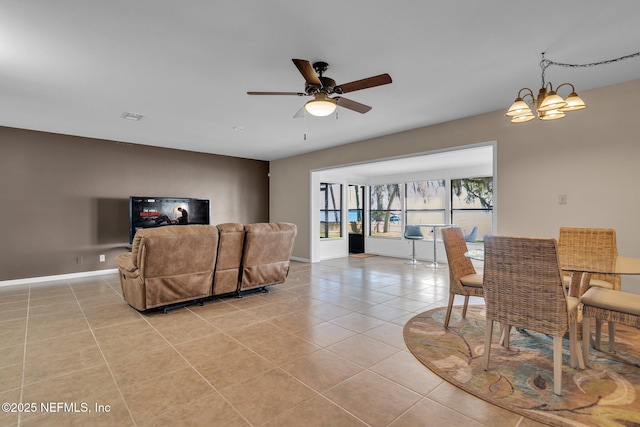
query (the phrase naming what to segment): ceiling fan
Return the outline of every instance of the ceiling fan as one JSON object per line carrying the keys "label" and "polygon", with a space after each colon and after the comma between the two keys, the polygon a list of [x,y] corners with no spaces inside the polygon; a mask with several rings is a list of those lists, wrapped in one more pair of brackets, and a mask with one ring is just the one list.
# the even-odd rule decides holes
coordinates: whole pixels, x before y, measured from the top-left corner
{"label": "ceiling fan", "polygon": [[328,116],[339,106],[364,114],[373,108],[366,105],[341,96],[342,94],[387,84],[393,82],[389,74],[383,74],[343,84],[337,86],[334,80],[323,75],[330,65],[325,62],[316,62],[311,65],[310,61],[299,59],[292,60],[305,80],[305,92],[259,92],[251,91],[246,93],[250,95],[284,95],[311,96],[315,98],[307,102],[293,117],[300,117],[304,116],[305,111],[314,116]]}

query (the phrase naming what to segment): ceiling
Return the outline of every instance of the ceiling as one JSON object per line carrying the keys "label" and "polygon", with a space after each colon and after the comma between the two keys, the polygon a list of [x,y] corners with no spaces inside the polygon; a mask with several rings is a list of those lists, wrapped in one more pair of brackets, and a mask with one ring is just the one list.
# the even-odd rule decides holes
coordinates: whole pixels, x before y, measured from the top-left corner
{"label": "ceiling", "polygon": [[[584,64],[617,58],[640,50],[640,3],[636,0],[579,0],[522,2],[462,0],[453,1],[377,0],[326,1],[256,0],[235,1],[175,0],[33,0],[0,2],[0,125],[5,126],[263,160],[272,160],[442,122],[508,108],[523,85],[537,91],[541,83],[540,54],[556,62]],[[364,115],[339,107],[337,116],[292,118],[308,99],[294,96],[248,96],[247,91],[304,91],[304,80],[290,59],[294,58],[328,62],[331,66],[325,74],[340,84],[384,73],[392,75],[392,84],[349,93],[348,98],[374,107]],[[596,67],[573,68],[553,66],[546,70],[546,79],[555,85],[569,80],[580,94],[585,90],[640,78],[640,57]],[[144,115],[140,122],[121,118],[125,111]]]}

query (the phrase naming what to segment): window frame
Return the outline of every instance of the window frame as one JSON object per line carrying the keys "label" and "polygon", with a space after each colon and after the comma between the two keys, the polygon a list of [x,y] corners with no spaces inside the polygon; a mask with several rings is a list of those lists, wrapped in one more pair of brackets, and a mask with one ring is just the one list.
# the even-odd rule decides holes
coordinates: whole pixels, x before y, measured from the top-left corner
{"label": "window frame", "polygon": [[[369,185],[369,192],[368,196],[369,204],[368,216],[369,228],[368,237],[390,239],[400,239],[403,237],[404,209],[404,196],[401,183],[388,183],[386,184],[373,184]],[[395,201],[390,201],[388,208],[384,209],[374,209],[372,205],[373,203],[373,194],[375,187],[388,187],[391,186],[397,186],[394,197],[398,197],[399,208],[392,208],[391,205]],[[400,231],[394,232],[389,230],[380,232],[380,234],[374,234],[378,228],[382,221],[385,227],[395,225],[400,226]],[[375,227],[374,224],[374,213],[386,213],[384,220],[375,220]],[[393,194],[389,193],[389,199]]]}
{"label": "window frame", "polygon": [[[405,194],[404,202],[404,216],[406,225],[415,225],[419,223],[410,221],[409,222],[410,213],[426,212],[424,213],[441,212],[441,218],[439,223],[445,223],[447,216],[447,211],[450,206],[448,199],[447,184],[448,179],[442,178],[438,178],[434,179],[423,179],[403,182]],[[409,196],[409,185],[413,183],[418,183],[420,182],[436,182],[439,184],[438,188],[442,188],[444,192],[443,199],[443,208],[419,209],[408,208]],[[439,222],[429,222],[432,223],[437,223]]]}
{"label": "window frame", "polygon": [[[339,239],[343,237],[343,201],[342,197],[343,189],[343,183],[320,182],[320,187],[320,227],[320,239]],[[331,191],[332,197],[331,202],[334,209],[329,209],[329,188],[333,190],[334,186],[338,186],[338,193],[336,197],[335,191]],[[331,229],[335,230],[335,226],[331,227],[331,223],[338,225],[338,235],[335,235],[335,231],[331,233]],[[338,220],[333,222],[329,221],[328,222],[330,215],[332,215]],[[322,203],[322,195],[324,191],[324,203]],[[324,221],[323,222],[323,218],[328,220]]]}

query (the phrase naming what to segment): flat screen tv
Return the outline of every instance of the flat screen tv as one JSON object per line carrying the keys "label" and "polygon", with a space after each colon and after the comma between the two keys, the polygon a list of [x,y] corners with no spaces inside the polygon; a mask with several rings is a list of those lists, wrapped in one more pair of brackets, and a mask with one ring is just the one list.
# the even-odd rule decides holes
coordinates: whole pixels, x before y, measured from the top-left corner
{"label": "flat screen tv", "polygon": [[169,225],[200,224],[210,224],[210,201],[207,199],[187,198],[169,197],[140,197],[132,196],[129,198],[130,236],[130,245],[132,242],[137,230],[145,228],[159,227]]}

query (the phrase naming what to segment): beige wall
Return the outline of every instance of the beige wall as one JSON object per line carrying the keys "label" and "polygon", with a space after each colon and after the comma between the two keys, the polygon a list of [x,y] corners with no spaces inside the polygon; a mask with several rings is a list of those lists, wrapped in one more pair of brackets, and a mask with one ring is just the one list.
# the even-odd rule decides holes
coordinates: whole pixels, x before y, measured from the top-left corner
{"label": "beige wall", "polygon": [[[637,117],[640,106],[640,79],[631,82],[579,93],[589,106],[586,110],[570,113],[563,119],[550,122],[533,121],[518,125],[510,124],[504,112],[500,111],[400,133],[271,162],[270,167],[271,181],[270,215],[272,221],[289,221],[298,224],[298,234],[293,256],[303,259],[310,259],[309,197],[310,171],[330,167],[497,140],[496,209],[498,234],[557,237],[559,226],[611,227],[617,230],[619,252],[624,255],[640,257],[640,205],[637,196],[640,179],[640,122]],[[559,194],[567,194],[567,205],[558,205]],[[505,100],[506,109],[511,101]]]}
{"label": "beige wall", "polygon": [[[163,196],[204,198],[211,200],[211,220],[213,224],[228,222],[265,222],[269,220],[268,201],[269,196],[268,162],[190,152],[0,127],[0,221],[2,232],[0,251],[0,281],[115,268],[114,256],[123,252],[129,241],[128,196]],[[99,254],[106,254],[106,262],[99,263]],[[82,265],[76,262],[82,256]]]}
{"label": "beige wall", "polygon": [[[580,93],[590,107],[553,123],[536,121],[512,126],[500,111],[378,138],[271,162],[270,167],[266,162],[5,128],[0,128],[0,180],[2,239],[0,250],[0,280],[32,277],[115,268],[114,257],[128,241],[128,196],[145,195],[210,198],[212,202],[212,223],[282,221],[296,223],[299,229],[293,256],[303,259],[310,258],[310,170],[405,155],[497,140],[496,209],[498,233],[537,236],[556,236],[559,226],[615,227],[620,254],[640,257],[637,191],[640,174],[640,126],[636,117],[640,107],[640,79],[631,82]],[[567,194],[567,205],[558,205],[558,194]],[[107,254],[107,263],[97,263],[99,253]],[[83,264],[76,264],[77,256],[83,256]]]}

